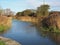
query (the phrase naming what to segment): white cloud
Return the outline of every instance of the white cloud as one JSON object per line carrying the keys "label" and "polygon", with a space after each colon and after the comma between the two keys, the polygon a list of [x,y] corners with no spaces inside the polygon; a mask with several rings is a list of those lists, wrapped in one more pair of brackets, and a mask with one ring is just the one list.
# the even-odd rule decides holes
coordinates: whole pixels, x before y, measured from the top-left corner
{"label": "white cloud", "polygon": [[60,6],[60,2],[46,2],[46,4],[49,4],[51,6]]}
{"label": "white cloud", "polygon": [[[43,0],[15,0],[11,1],[9,0],[8,1],[4,0],[2,1],[0,1],[0,5],[4,8],[10,8],[15,11],[15,10],[20,11],[27,9],[36,9],[38,7],[43,4]],[[45,4],[46,4],[50,5],[52,9],[55,8],[56,5],[56,10],[57,9],[60,9],[58,8],[57,7],[60,7],[60,0],[45,0]]]}
{"label": "white cloud", "polygon": [[30,5],[35,8],[41,5],[43,2],[36,0],[29,0],[31,1],[27,0],[26,0],[28,4],[29,5]]}
{"label": "white cloud", "polygon": [[[40,0],[26,0],[29,6],[30,4],[31,6],[36,8],[37,7],[43,4],[43,0],[42,1]],[[51,6],[60,6],[60,2],[57,0],[45,0],[45,4],[47,4]]]}

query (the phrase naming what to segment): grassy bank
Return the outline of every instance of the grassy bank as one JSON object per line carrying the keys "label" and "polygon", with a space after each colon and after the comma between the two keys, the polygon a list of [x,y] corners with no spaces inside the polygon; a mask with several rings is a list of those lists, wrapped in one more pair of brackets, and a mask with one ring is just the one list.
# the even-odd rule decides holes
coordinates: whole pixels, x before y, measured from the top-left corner
{"label": "grassy bank", "polygon": [[4,41],[0,40],[0,45],[6,45]]}
{"label": "grassy bank", "polygon": [[22,16],[15,19],[17,19],[23,21],[35,23],[38,21],[37,17],[32,17],[26,16]]}
{"label": "grassy bank", "polygon": [[[38,18],[36,17],[23,16],[22,16],[15,19],[20,20],[26,22],[30,22],[39,27],[41,29],[39,30],[46,31],[47,31],[59,33],[60,31],[59,29],[54,26],[52,27],[51,25],[48,29],[45,24],[45,27],[41,26],[43,25],[41,21],[47,16],[42,16]],[[45,22],[44,21],[44,23],[45,23]]]}
{"label": "grassy bank", "polygon": [[0,32],[2,32],[8,29],[9,27],[8,26],[0,25]]}
{"label": "grassy bank", "polygon": [[39,30],[48,32],[59,33],[60,33],[60,29],[59,29],[55,27],[48,27],[50,28],[44,27],[39,27]]}
{"label": "grassy bank", "polygon": [[3,15],[1,16],[0,17],[0,32],[2,32],[6,30],[10,27],[11,27],[12,17],[8,17],[8,16]]}

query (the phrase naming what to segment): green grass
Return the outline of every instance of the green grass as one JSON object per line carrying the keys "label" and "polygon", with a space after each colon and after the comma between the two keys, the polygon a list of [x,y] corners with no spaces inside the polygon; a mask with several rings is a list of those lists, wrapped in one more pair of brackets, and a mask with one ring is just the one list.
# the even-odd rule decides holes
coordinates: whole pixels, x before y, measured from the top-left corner
{"label": "green grass", "polygon": [[6,45],[5,42],[0,40],[0,45]]}
{"label": "green grass", "polygon": [[2,32],[8,29],[8,27],[6,26],[0,25],[0,32]]}
{"label": "green grass", "polygon": [[60,29],[56,28],[57,27],[50,26],[49,28],[45,27],[41,27],[41,30],[44,31],[49,31],[47,32],[51,31],[50,32],[60,33]]}

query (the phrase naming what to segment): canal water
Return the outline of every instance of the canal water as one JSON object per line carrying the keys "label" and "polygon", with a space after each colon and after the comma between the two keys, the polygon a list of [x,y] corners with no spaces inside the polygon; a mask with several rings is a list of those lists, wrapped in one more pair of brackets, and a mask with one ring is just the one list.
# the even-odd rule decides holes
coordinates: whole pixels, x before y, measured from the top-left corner
{"label": "canal water", "polygon": [[[39,30],[35,26],[32,26],[32,24],[28,22],[22,22],[22,21],[14,20],[12,21],[12,26],[11,29],[9,29],[9,30],[3,33],[0,34],[0,36],[4,36],[4,37],[10,38],[22,44],[22,45],[57,45],[57,42],[59,39],[57,40],[57,37],[55,41],[55,38],[56,37],[55,34],[54,35],[55,37],[52,36],[52,32],[51,35],[49,36],[46,33],[46,32],[40,32],[40,30]],[[51,38],[50,36],[52,36]],[[60,35],[58,36],[59,37]],[[57,41],[56,40],[57,40]],[[59,45],[59,44],[58,45]]]}

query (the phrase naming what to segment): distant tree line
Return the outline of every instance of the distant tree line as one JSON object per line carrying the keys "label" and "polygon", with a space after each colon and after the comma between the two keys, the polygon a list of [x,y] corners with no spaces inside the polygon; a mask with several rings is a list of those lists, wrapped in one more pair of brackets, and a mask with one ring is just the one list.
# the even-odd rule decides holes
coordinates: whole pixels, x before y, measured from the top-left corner
{"label": "distant tree line", "polygon": [[27,9],[21,12],[17,12],[16,15],[17,17],[22,16],[29,16],[34,17],[45,16],[49,15],[49,10],[47,10],[51,7],[48,5],[42,5],[38,7],[37,6],[37,10],[29,9]]}
{"label": "distant tree line", "polygon": [[27,9],[21,12],[17,12],[16,15],[16,16],[20,17],[18,16],[32,16],[36,17],[36,13],[32,10],[31,9]]}
{"label": "distant tree line", "polygon": [[6,9],[0,8],[0,15],[4,15],[9,16],[15,15],[14,14],[13,10],[12,12],[11,9],[8,8]]}

